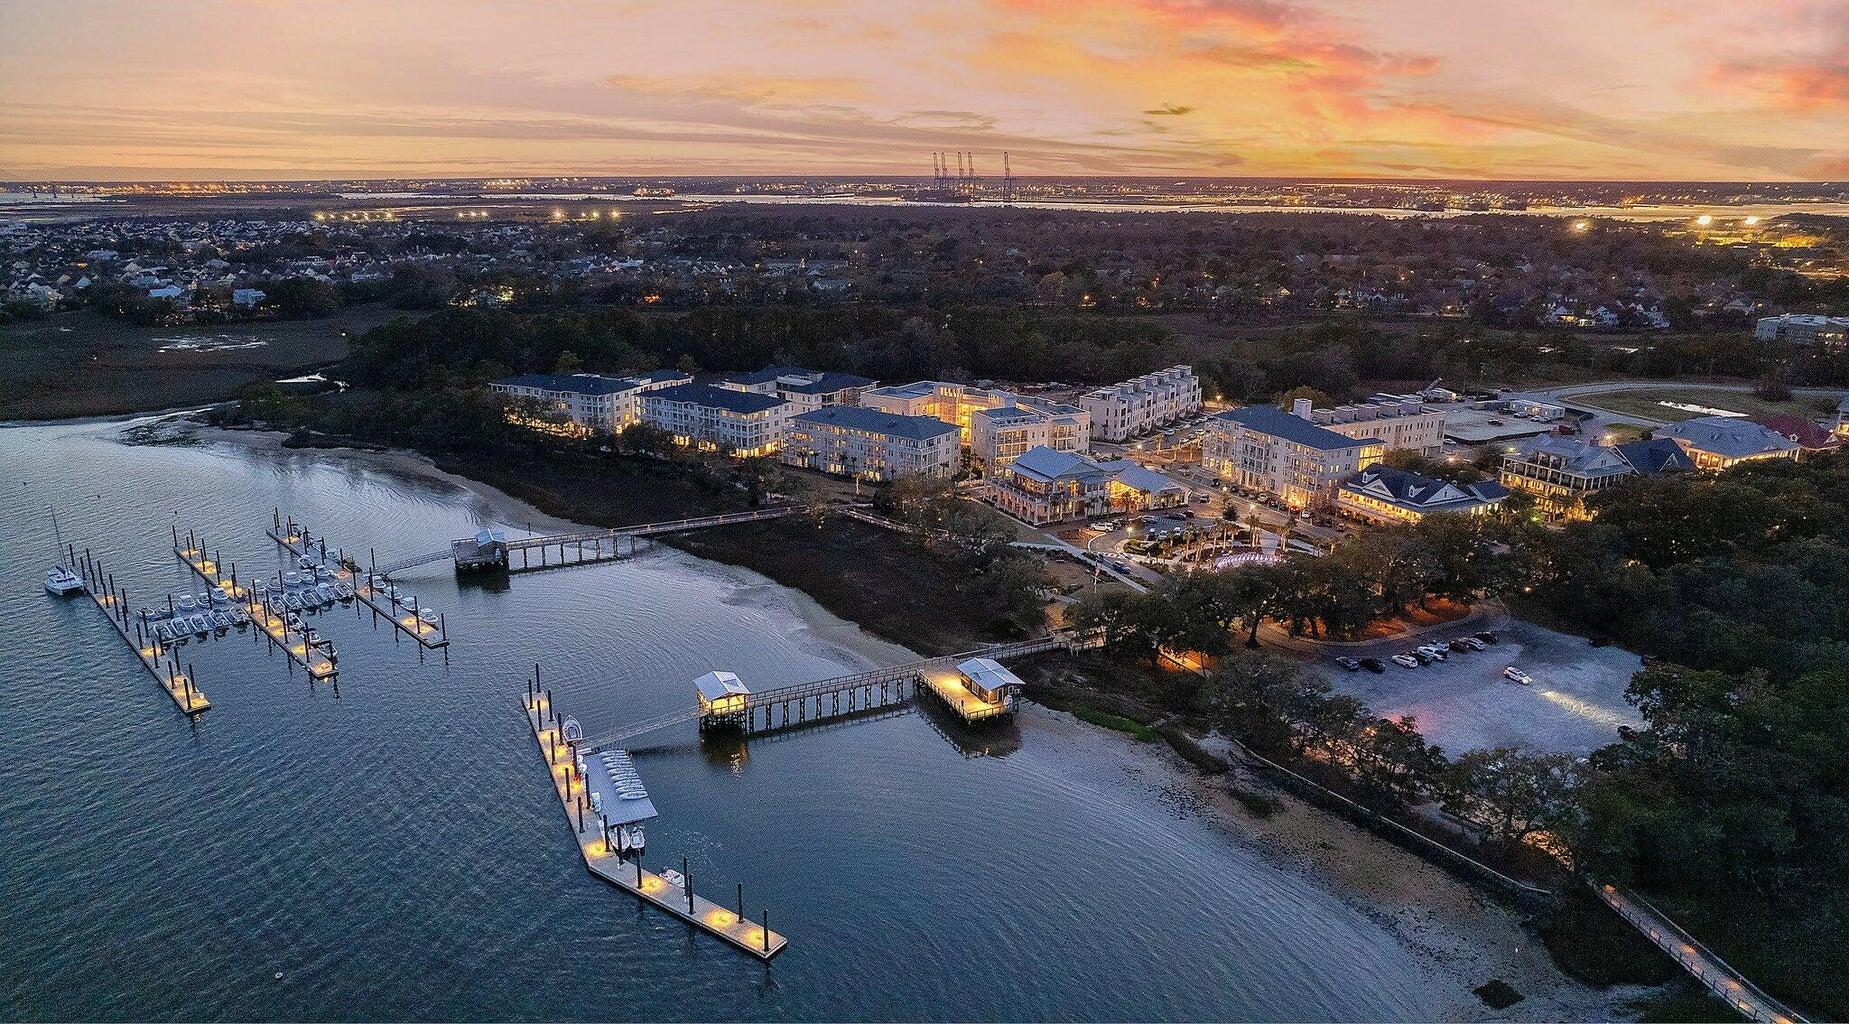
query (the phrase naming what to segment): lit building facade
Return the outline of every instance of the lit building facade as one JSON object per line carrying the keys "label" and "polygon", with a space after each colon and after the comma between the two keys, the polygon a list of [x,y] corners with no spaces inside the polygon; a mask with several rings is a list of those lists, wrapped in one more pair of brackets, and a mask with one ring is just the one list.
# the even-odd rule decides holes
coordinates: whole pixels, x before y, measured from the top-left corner
{"label": "lit building facade", "polygon": [[718,382],[718,386],[728,389],[775,396],[789,402],[796,413],[837,405],[858,406],[862,392],[878,383],[870,379],[845,373],[813,371],[797,367],[773,367],[755,372],[729,375]]}
{"label": "lit building facade", "polygon": [[509,422],[568,436],[618,433],[641,420],[641,396],[647,392],[688,382],[691,377],[678,371],[662,370],[620,379],[593,374],[527,374],[491,383],[488,388],[496,393],[531,404],[531,409],[509,408]]}
{"label": "lit building facade", "polygon": [[1271,406],[1245,406],[1215,416],[1202,440],[1202,466],[1219,478],[1242,488],[1274,494],[1296,509],[1331,503],[1340,484],[1380,460],[1386,447],[1374,438],[1351,438]]}
{"label": "lit building facade", "polygon": [[1434,513],[1482,515],[1492,512],[1507,496],[1507,490],[1497,482],[1487,481],[1470,484],[1456,484],[1381,465],[1366,468],[1339,487],[1335,505],[1339,512],[1350,517],[1382,525],[1415,523]]}
{"label": "lit building facade", "polygon": [[1201,383],[1188,365],[1178,365],[1085,393],[1076,403],[1088,415],[1091,438],[1120,442],[1198,413],[1202,407]]}
{"label": "lit building facade", "polygon": [[1034,526],[1115,512],[1132,512],[1184,505],[1188,499],[1188,488],[1157,473],[1126,461],[1096,462],[1080,454],[1039,447],[1020,455],[992,478],[986,495],[998,508]]}
{"label": "lit building facade", "polygon": [[781,449],[787,437],[791,408],[789,403],[773,396],[694,384],[683,384],[643,394],[642,421],[670,434],[677,445],[742,457],[772,456]]}
{"label": "lit building facade", "polygon": [[1506,455],[1498,479],[1505,489],[1531,496],[1538,512],[1553,520],[1584,520],[1590,518],[1584,499],[1626,477],[1694,469],[1694,462],[1673,442],[1666,439],[1643,440],[1605,447],[1569,437],[1542,435],[1523,442]]}
{"label": "lit building facade", "polygon": [[1299,399],[1292,413],[1301,417],[1307,409],[1309,422],[1349,438],[1378,440],[1387,451],[1404,450],[1417,452],[1428,457],[1440,456],[1443,448],[1446,417],[1444,412],[1415,401],[1371,401],[1318,410],[1310,408],[1310,401]]}
{"label": "lit building facade", "polygon": [[883,481],[906,477],[953,478],[960,469],[962,451],[956,427],[931,417],[896,415],[862,407],[837,405],[797,414],[792,418],[781,456],[783,463],[829,473]]}

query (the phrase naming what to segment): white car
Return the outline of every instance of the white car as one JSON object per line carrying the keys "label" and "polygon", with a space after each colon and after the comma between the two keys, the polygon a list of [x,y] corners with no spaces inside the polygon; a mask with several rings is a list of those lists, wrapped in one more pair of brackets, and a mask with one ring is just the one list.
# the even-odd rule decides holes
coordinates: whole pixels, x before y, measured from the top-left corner
{"label": "white car", "polygon": [[1524,686],[1532,684],[1532,679],[1528,674],[1513,666],[1510,666],[1504,669],[1503,675],[1510,680]]}
{"label": "white car", "polygon": [[1415,658],[1406,654],[1400,654],[1392,656],[1391,660],[1395,663],[1410,669],[1420,667],[1420,662]]}

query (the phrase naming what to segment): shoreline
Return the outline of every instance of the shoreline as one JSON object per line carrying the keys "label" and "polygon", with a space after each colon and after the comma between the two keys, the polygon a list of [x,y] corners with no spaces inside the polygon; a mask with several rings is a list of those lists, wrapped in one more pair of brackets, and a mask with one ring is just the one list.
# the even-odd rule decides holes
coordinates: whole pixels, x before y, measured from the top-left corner
{"label": "shoreline", "polygon": [[[1126,771],[1150,783],[1150,799],[1175,814],[1201,816],[1224,840],[1258,849],[1277,867],[1326,891],[1384,927],[1424,970],[1442,1007],[1441,1020],[1627,1019],[1627,1004],[1656,990],[1628,985],[1601,991],[1565,975],[1520,913],[1444,870],[1332,813],[1315,806],[1236,765],[1227,777],[1278,800],[1276,812],[1259,818],[1242,807],[1219,779],[1194,770],[1165,744],[1143,744],[1112,730],[1084,723],[1070,714],[1028,702],[1020,714],[1024,726],[1063,732],[1082,731],[1087,741],[1112,753]],[[809,594],[745,567],[702,557],[663,544],[654,555],[678,560],[736,585],[735,601],[758,607],[785,606],[829,651],[871,668],[920,659],[919,655],[827,610]],[[314,448],[314,457],[333,457],[415,480],[437,483],[470,493],[494,518],[549,529],[583,528],[487,484],[442,469],[426,456],[403,449]],[[264,455],[292,455],[309,450],[285,448],[285,432],[224,429],[183,418],[170,418],[151,443],[187,441],[237,446]],[[1494,980],[1510,983],[1524,1000],[1498,1012],[1471,990]]]}

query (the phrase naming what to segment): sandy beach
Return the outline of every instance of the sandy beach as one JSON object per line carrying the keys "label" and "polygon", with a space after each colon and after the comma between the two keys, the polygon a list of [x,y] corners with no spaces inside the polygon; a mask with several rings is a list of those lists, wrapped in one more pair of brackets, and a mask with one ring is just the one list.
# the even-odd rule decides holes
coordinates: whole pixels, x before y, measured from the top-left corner
{"label": "sandy beach", "polygon": [[[1063,737],[1110,750],[1128,774],[1146,782],[1152,799],[1177,816],[1205,818],[1230,841],[1265,851],[1279,866],[1326,890],[1379,922],[1423,964],[1447,1020],[1541,1021],[1627,1019],[1625,1004],[1652,991],[1634,986],[1598,991],[1561,973],[1518,909],[1499,903],[1474,886],[1342,818],[1307,803],[1236,767],[1230,781],[1276,798],[1280,807],[1265,818],[1252,815],[1226,790],[1228,780],[1202,776],[1160,743],[1139,743],[1122,734],[1082,723],[1068,714],[1029,704],[1019,717],[1023,732]],[[735,585],[733,600],[744,606],[785,608],[799,618],[818,645],[869,667],[918,660],[918,655],[831,614],[808,595],[780,585],[748,569],[702,559],[665,546],[649,556],[684,560]],[[581,528],[494,488],[439,469],[427,458],[412,452],[313,448],[312,457],[354,461],[381,471],[472,493],[491,517],[544,530]],[[182,419],[136,428],[154,442],[231,444],[282,455],[304,455],[310,451],[283,448],[284,433],[218,429]],[[1525,998],[1503,1010],[1493,1010],[1471,990],[1493,980],[1505,981]]]}

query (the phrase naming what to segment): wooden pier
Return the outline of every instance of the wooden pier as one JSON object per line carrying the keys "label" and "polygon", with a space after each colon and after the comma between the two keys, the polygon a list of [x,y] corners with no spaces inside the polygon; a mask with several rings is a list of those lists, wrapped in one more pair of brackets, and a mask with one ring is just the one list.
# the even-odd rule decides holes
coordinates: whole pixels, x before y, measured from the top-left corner
{"label": "wooden pier", "polygon": [[552,707],[550,692],[530,680],[523,701],[526,717],[550,774],[554,791],[572,829],[588,871],[593,875],[766,962],[789,945],[786,937],[769,929],[767,910],[756,923],[745,917],[741,884],[737,904],[731,909],[696,895],[684,861],[682,875],[687,884],[682,886],[644,868],[639,857],[632,861],[616,853],[590,807],[586,778],[576,769],[578,744],[565,740],[563,723]]}
{"label": "wooden pier", "polygon": [[192,570],[214,588],[221,590],[242,606],[260,631],[295,664],[301,665],[312,679],[337,679],[338,671],[335,661],[324,652],[308,643],[307,638],[287,625],[286,617],[276,615],[244,585],[237,582],[235,572],[223,573],[216,554],[207,551],[203,540],[189,531],[187,538],[180,538],[174,527],[174,551]]}
{"label": "wooden pier", "polygon": [[133,621],[127,610],[126,594],[87,549],[79,559],[74,548],[67,548],[70,568],[86,580],[85,594],[99,608],[142,665],[173,701],[178,709],[192,719],[210,709],[210,702],[197,687],[195,673],[190,665],[182,667],[176,655],[157,638],[147,635],[139,623]]}
{"label": "wooden pier", "polygon": [[748,511],[657,522],[615,528],[507,539],[490,530],[491,538],[484,542],[480,537],[453,540],[448,548],[372,565],[368,571],[386,577],[413,567],[451,559],[459,571],[491,568],[513,573],[611,561],[635,556],[648,538],[687,531],[780,518],[806,510],[804,505],[782,505]]}
{"label": "wooden pier", "polygon": [[1056,650],[1078,651],[1100,646],[1103,633],[1094,631],[1062,633],[833,678],[747,693],[651,718],[581,743],[586,750],[607,747],[681,723],[698,720],[700,730],[729,729],[749,734],[800,727],[902,707],[928,691],[938,697],[968,724],[997,717],[1012,709],[997,710],[993,702],[978,702],[970,695],[959,701],[954,693],[947,695],[940,684],[957,674],[956,665],[973,658],[1001,659],[1019,657]]}
{"label": "wooden pier", "polygon": [[[435,624],[424,621],[416,604],[407,604],[371,585],[373,573],[361,570],[356,561],[343,552],[335,571],[334,579],[352,584],[357,599],[393,624],[396,630],[414,639],[425,649],[437,650],[448,647],[446,617],[440,614]],[[326,538],[321,536],[319,549],[313,546],[314,539],[306,528],[289,517],[284,518],[279,510],[273,514],[273,527],[266,533],[279,545],[299,557],[326,559]]]}

